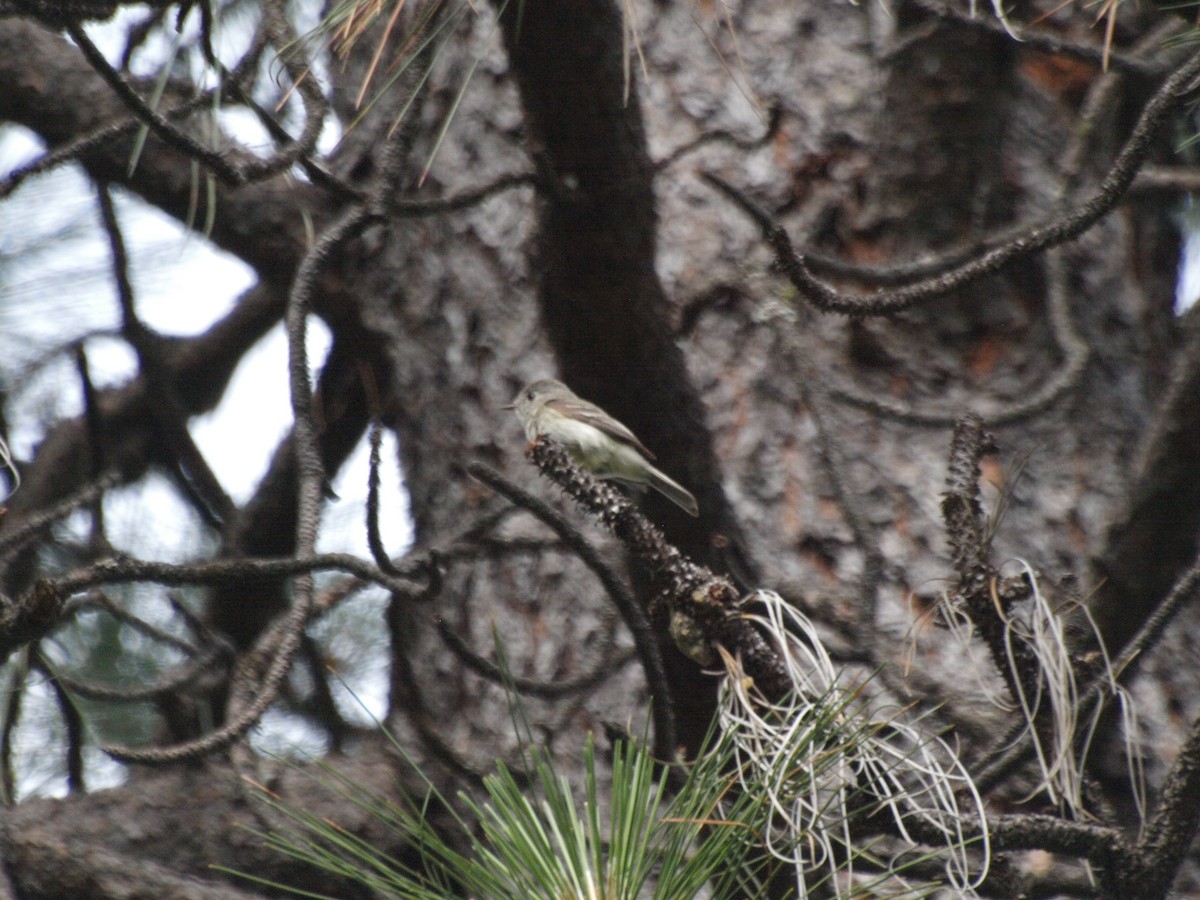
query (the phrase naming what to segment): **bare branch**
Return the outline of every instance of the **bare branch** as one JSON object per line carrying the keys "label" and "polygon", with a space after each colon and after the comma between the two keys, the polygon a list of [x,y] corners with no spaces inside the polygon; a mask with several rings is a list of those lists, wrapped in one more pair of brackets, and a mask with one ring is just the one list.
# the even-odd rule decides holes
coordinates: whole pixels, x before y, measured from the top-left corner
{"label": "bare branch", "polygon": [[366,505],[368,546],[377,566],[386,574],[394,576],[398,573],[387,554],[382,541],[379,525],[379,491],[380,483],[379,474],[382,428],[378,420],[374,420],[369,431],[369,442],[370,448]]}
{"label": "bare branch", "polygon": [[78,509],[93,503],[107,491],[122,480],[117,472],[110,472],[92,483],[86,485],[71,495],[34,515],[26,517],[20,526],[0,536],[0,561],[12,552],[21,549],[31,540],[38,538],[44,531],[55,523]]}
{"label": "bare branch", "polygon": [[[393,184],[400,155],[394,141],[385,146],[383,165],[372,189],[370,204],[352,206],[318,238],[300,265],[291,290],[285,320],[289,351],[288,369],[294,418],[293,435],[297,467],[297,519],[295,551],[300,558],[313,555],[326,482],[313,412],[313,394],[308,365],[306,336],[307,320],[317,288],[317,280],[334,251],[363,231],[373,210],[384,208]],[[296,572],[291,609],[261,636],[239,667],[245,677],[257,676],[256,659],[270,659],[261,666],[261,678],[253,677],[254,690],[248,693],[235,672],[233,693],[248,696],[247,702],[226,724],[201,738],[167,748],[136,749],[127,747],[106,747],[106,751],[122,761],[161,764],[196,758],[229,746],[258,721],[274,701],[299,648],[313,608],[314,590],[311,569]]]}
{"label": "bare branch", "polygon": [[949,468],[942,508],[947,540],[950,546],[953,565],[959,575],[952,602],[960,604],[988,648],[997,669],[1004,678],[1014,700],[1038,695],[1038,663],[1024,642],[1013,642],[1008,639],[1006,622],[993,593],[998,577],[990,558],[991,549],[979,496],[980,462],[984,454],[995,449],[992,436],[984,432],[982,419],[972,414],[963,417],[956,426],[951,444]]}
{"label": "bare branch", "polygon": [[85,790],[83,774],[83,755],[84,733],[83,720],[73,701],[55,675],[37,647],[31,648],[30,661],[31,669],[46,676],[64,724],[66,733],[66,768],[68,789],[70,793],[79,793]]}
{"label": "bare branch", "polygon": [[205,165],[227,184],[238,185],[248,181],[241,166],[232,163],[220,153],[206,147],[186,132],[178,128],[160,113],[154,110],[137,92],[124,76],[110,65],[104,56],[77,22],[66,22],[65,29],[89,63],[141,122],[149,126],[164,143]]}
{"label": "bare branch", "polygon": [[653,164],[656,173],[661,172],[687,155],[703,147],[714,143],[727,144],[746,151],[757,149],[770,143],[778,134],[783,118],[783,106],[777,102],[770,109],[766,128],[760,137],[749,139],[726,130],[719,130],[708,132],[670,152],[664,157]]}
{"label": "bare branch", "polygon": [[531,446],[530,456],[541,472],[565,490],[586,512],[602,523],[649,569],[653,585],[674,615],[686,620],[696,631],[680,649],[695,658],[704,656],[707,645],[720,643],[741,660],[746,670],[766,697],[780,696],[790,690],[790,684],[778,655],[739,613],[739,596],[731,583],[685,557],[665,539],[662,533],[613,487],[599,481],[576,465],[561,446],[541,435]]}
{"label": "bare branch", "polygon": [[1139,858],[1131,874],[1129,895],[1144,898],[1166,898],[1184,857],[1192,846],[1200,823],[1200,720],[1196,720],[1161,788],[1158,808],[1147,825],[1145,836],[1138,846]]}
{"label": "bare branch", "polygon": [[[80,158],[108,142],[136,131],[145,125],[138,117],[130,117],[123,120],[103,124],[11,171],[0,183],[0,199],[7,197],[29,177],[48,171],[60,165]],[[223,81],[221,89],[202,92],[165,110],[162,114],[168,120],[182,119],[210,106],[220,91],[233,92],[240,100],[246,96],[241,83],[257,66],[264,43],[257,39],[232,71],[222,67]]]}
{"label": "bare branch", "polygon": [[392,219],[416,218],[466,210],[474,207],[486,200],[502,192],[526,186],[537,187],[542,183],[537,175],[530,173],[519,173],[499,177],[489,184],[445,198],[428,200],[398,200],[390,201],[387,208],[387,216]]}
{"label": "bare branch", "polygon": [[6,696],[3,705],[3,717],[0,721],[0,777],[3,789],[3,802],[6,807],[12,806],[16,801],[16,779],[13,767],[14,741],[20,718],[27,685],[28,673],[27,667],[23,661],[20,665],[7,667],[7,682],[4,692]]}
{"label": "bare branch", "polygon": [[511,685],[521,694],[548,699],[553,699],[584,692],[618,673],[636,657],[636,651],[628,649],[617,653],[611,653],[613,633],[610,629],[598,654],[598,660],[590,671],[586,671],[572,678],[550,682],[515,676],[504,671],[501,667],[472,650],[462,638],[444,620],[438,619],[437,624],[439,634],[450,650],[469,668],[481,677],[500,685]]}
{"label": "bare branch", "polygon": [[413,630],[409,625],[407,609],[394,596],[387,611],[387,624],[391,641],[391,683],[394,695],[390,697],[390,717],[403,714],[413,725],[433,756],[457,773],[477,786],[483,785],[483,776],[465,761],[441,736],[434,725],[434,718],[425,700],[424,693],[413,669],[411,657],[411,637]]}
{"label": "bare branch", "polygon": [[541,501],[510,482],[493,469],[477,462],[468,466],[469,473],[536,517],[551,528],[560,538],[598,577],[630,631],[652,696],[655,731],[656,755],[661,759],[674,760],[676,745],[673,699],[657,640],[645,611],[618,576],[601,558],[595,549],[565,518]]}
{"label": "bare branch", "polygon": [[234,583],[253,577],[290,577],[325,569],[344,571],[403,596],[418,596],[426,590],[426,585],[387,575],[370,563],[351,554],[331,553],[292,557],[221,559],[191,564],[175,564],[118,557],[102,560],[58,578],[46,579],[39,582],[40,589],[51,591],[64,597],[94,585],[140,581],[169,585]]}
{"label": "bare branch", "polygon": [[142,323],[138,316],[128,269],[128,256],[108,184],[100,183],[97,190],[103,228],[109,239],[114,276],[122,317],[122,334],[136,353],[150,399],[153,418],[165,445],[164,449],[177,468],[181,485],[202,517],[215,527],[232,517],[235,507],[186,428],[188,415],[171,380],[169,367],[163,355],[161,339]]}
{"label": "bare branch", "polygon": [[803,297],[824,312],[863,316],[880,316],[894,313],[935,297],[942,296],[997,271],[1018,258],[1023,258],[1079,236],[1115,207],[1134,180],[1160,132],[1191,89],[1191,82],[1200,72],[1200,53],[1196,53],[1171,74],[1144,108],[1135,127],[1101,185],[1092,196],[1060,214],[1028,227],[1002,244],[934,276],[889,290],[877,290],[871,294],[847,295],[814,277],[803,255],[795,251],[786,230],[744,193],[713,173],[703,173],[701,177],[738,206],[758,225],[764,238],[774,251],[777,263]]}
{"label": "bare branch", "polygon": [[973,14],[935,0],[916,0],[916,5],[925,12],[941,20],[991,33],[1008,40],[1016,39],[1020,45],[1050,54],[1071,57],[1099,66],[1110,66],[1116,70],[1147,79],[1162,76],[1165,67],[1159,62],[1109,48],[1082,44],[1065,39],[1058,35],[1025,27],[1016,26],[1009,19],[1003,22],[989,13]]}

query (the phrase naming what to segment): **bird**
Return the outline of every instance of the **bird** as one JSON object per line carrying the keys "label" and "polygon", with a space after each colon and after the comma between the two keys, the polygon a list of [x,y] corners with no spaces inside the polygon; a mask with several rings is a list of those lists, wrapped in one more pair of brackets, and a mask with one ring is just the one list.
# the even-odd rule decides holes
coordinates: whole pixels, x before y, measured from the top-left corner
{"label": "bird", "polygon": [[514,409],[530,441],[543,434],[563,446],[576,463],[599,478],[613,480],[636,487],[647,486],[655,490],[693,517],[698,516],[698,504],[693,494],[650,463],[656,457],[626,426],[595,404],[581,398],[563,383],[553,379],[541,379],[524,386],[507,408]]}

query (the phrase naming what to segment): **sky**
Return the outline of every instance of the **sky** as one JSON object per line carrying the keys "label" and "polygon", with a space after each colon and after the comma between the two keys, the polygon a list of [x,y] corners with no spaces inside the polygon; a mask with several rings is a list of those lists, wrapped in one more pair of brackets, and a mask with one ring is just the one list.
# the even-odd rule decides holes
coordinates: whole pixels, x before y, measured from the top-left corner
{"label": "sky", "polygon": [[[18,458],[29,458],[49,422],[81,411],[80,392],[69,361],[53,351],[71,339],[97,332],[85,345],[96,384],[120,385],[135,372],[135,356],[113,333],[120,321],[106,238],[99,227],[94,194],[81,173],[69,165],[30,180],[0,206],[0,350],[3,373],[23,372],[22,387],[7,404],[13,451]],[[166,335],[196,335],[228,312],[238,295],[254,282],[251,269],[129,194],[117,191],[114,196],[130,255],[139,316],[151,327]],[[239,504],[250,498],[292,420],[288,395],[286,343],[281,326],[272,330],[244,360],[218,409],[190,421],[189,430],[227,493]],[[162,477],[150,477],[136,487],[115,491],[105,507],[113,544],[145,558],[182,562],[198,553],[199,521]],[[364,442],[333,483],[339,499],[327,504],[318,549],[368,555],[363,524],[368,452]],[[383,451],[381,528],[391,554],[398,555],[411,543],[411,522],[394,440],[389,434]],[[48,695],[24,713],[37,725],[23,730],[26,761],[23,780],[27,792],[60,794],[65,786],[56,768],[37,765],[56,715]],[[284,712],[273,712],[255,734],[259,745],[277,752],[310,743],[310,734]],[[382,713],[385,679],[378,654],[364,663],[345,706],[352,715],[360,699],[373,715]],[[0,127],[0,176],[41,152],[41,145],[27,130]],[[1200,230],[1192,225],[1179,278],[1179,312],[1200,297]],[[88,30],[109,55],[116,52],[129,16]],[[93,786],[119,782],[123,770],[92,748]],[[330,343],[327,330],[314,318],[310,325],[309,359],[318,368]],[[260,131],[239,116],[225,116],[224,124],[249,145],[264,141]],[[172,51],[166,43],[148,47],[139,64],[149,72]],[[217,45],[236,46],[240,39],[235,28],[221,34]],[[326,150],[339,135],[326,132],[321,143]],[[344,628],[353,643],[353,622]]]}
{"label": "sky", "polygon": [[[81,412],[81,393],[70,360],[52,351],[79,335],[116,330],[119,317],[106,237],[100,229],[93,192],[78,171],[64,168],[29,181],[0,206],[0,348],[7,371],[30,373],[7,405],[12,448],[18,459],[29,458],[49,422]],[[255,276],[249,268],[130,195],[116,194],[116,205],[131,257],[131,274],[139,313],[147,325],[166,335],[196,335],[226,313]],[[278,444],[291,426],[286,341],[281,324],[268,333],[242,362],[218,408],[189,422],[190,432],[227,493],[239,504],[251,497]],[[118,548],[148,559],[177,562],[193,558],[202,550],[200,521],[163,476],[152,475],[135,486],[114,491],[104,505],[110,541]],[[338,649],[338,628],[324,628],[336,656],[362,656],[341,666],[348,684],[336,689],[348,718],[363,723],[383,713],[386,688],[382,631],[375,627],[376,652],[361,653],[371,635],[353,637],[360,625],[352,616],[336,620],[355,647]],[[369,556],[364,526],[368,449],[364,440],[332,484],[338,499],[326,504],[317,550]],[[22,794],[60,795],[66,791],[59,760],[45,753],[48,738],[57,731],[57,714],[51,694],[42,686],[27,697],[17,746]],[[383,448],[381,526],[388,551],[397,556],[411,543],[411,527],[394,438],[388,434]],[[135,371],[135,356],[118,338],[101,334],[86,341],[89,365],[98,386],[124,383]],[[273,753],[321,750],[299,718],[274,710],[252,736],[256,745]],[[0,128],[0,176],[41,150],[27,132]],[[88,750],[89,788],[120,784],[125,772],[93,746]],[[315,317],[309,327],[309,358],[316,371],[328,350],[329,334]],[[358,619],[378,616],[383,599],[377,594],[356,599]],[[88,519],[80,514],[74,530],[84,534]]]}
{"label": "sky", "polygon": [[[25,184],[0,209],[0,347],[10,366],[13,360],[38,372],[10,410],[13,452],[20,458],[29,457],[49,416],[78,414],[82,404],[69,361],[45,362],[42,356],[65,341],[95,331],[115,331],[120,320],[106,238],[99,228],[93,192],[75,169],[62,169]],[[166,335],[196,335],[228,312],[238,295],[254,282],[252,270],[135,198],[121,193],[115,200],[131,258],[132,277],[139,314],[148,326]],[[248,499],[264,473],[275,447],[291,425],[283,328],[278,325],[246,356],[219,408],[190,422],[191,433],[228,493],[239,503]],[[123,383],[135,371],[135,355],[116,337],[97,336],[87,343],[89,365],[99,386]],[[389,503],[384,527],[394,547],[403,548],[410,536],[400,479],[392,465],[381,472]],[[344,500],[330,508],[331,522],[343,517],[341,508],[365,499],[367,453],[364,443],[340,475],[335,489]],[[0,175],[41,150],[26,131],[0,129]],[[322,549],[366,552],[361,526],[325,531]],[[309,327],[309,357],[316,370],[328,349],[329,333],[315,316]],[[393,445],[384,462],[397,459]]]}
{"label": "sky", "polygon": [[[28,180],[0,208],[0,377],[21,386],[6,399],[12,449],[18,460],[30,457],[50,422],[80,413],[83,401],[71,360],[60,352],[63,344],[85,335],[89,368],[98,387],[125,383],[136,371],[135,355],[116,335],[120,310],[112,281],[108,241],[100,227],[94,191],[76,167],[64,166]],[[200,333],[228,312],[238,296],[255,281],[252,270],[129,193],[114,190],[114,199],[128,250],[138,314],[147,325],[165,335],[184,336]],[[280,324],[245,357],[217,409],[188,423],[190,432],[226,492],[239,504],[251,497],[278,444],[291,426],[286,340]],[[164,477],[152,475],[137,485],[113,491],[105,504],[106,525],[113,545],[143,558],[176,562],[194,558],[202,549],[200,521]],[[378,616],[383,599],[376,593],[354,601],[358,613],[321,625],[332,655],[362,657],[342,666],[347,685],[336,689],[348,719],[363,722],[383,713],[386,678],[381,628],[357,635],[362,620]],[[59,795],[66,791],[60,761],[44,751],[60,726],[53,701],[45,686],[35,686],[26,700],[17,742],[21,794]],[[339,499],[326,503],[317,550],[369,556],[364,525],[368,450],[364,440],[332,484]],[[396,557],[411,543],[411,523],[394,438],[388,434],[383,449],[381,527],[387,549]],[[273,710],[251,737],[258,747],[276,752],[321,750],[298,718]],[[30,131],[0,126],[0,177],[43,151]],[[124,771],[93,746],[88,750],[89,788],[120,784]],[[329,347],[329,333],[315,316],[309,324],[309,356],[315,375]],[[119,44],[121,22],[90,30],[97,43],[110,54]],[[224,122],[250,144],[262,137],[235,116]],[[361,653],[369,638],[379,644],[374,653]],[[73,529],[83,533],[88,521],[80,514]],[[326,147],[337,136],[323,135]]]}

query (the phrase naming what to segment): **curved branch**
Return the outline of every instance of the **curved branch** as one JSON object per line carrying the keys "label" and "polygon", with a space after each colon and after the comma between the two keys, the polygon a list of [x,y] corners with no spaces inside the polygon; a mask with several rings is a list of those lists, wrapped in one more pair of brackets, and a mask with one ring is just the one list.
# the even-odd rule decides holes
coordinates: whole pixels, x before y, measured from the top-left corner
{"label": "curved branch", "polygon": [[[1046,301],[1051,332],[1064,357],[1062,363],[1050,377],[1044,379],[1021,401],[998,404],[998,408],[985,414],[980,410],[976,410],[994,428],[1015,424],[1031,419],[1048,409],[1078,386],[1091,357],[1090,348],[1076,331],[1069,308],[1068,274],[1062,248],[1054,247],[1044,253],[1047,286]],[[929,428],[944,428],[954,426],[962,414],[919,409],[913,404],[887,396],[866,394],[847,386],[836,386],[829,391],[834,397],[859,408],[913,426]]]}
{"label": "curved branch", "polygon": [[562,516],[537,498],[513,484],[491,468],[476,462],[468,466],[469,473],[536,517],[551,528],[560,538],[599,578],[631,633],[653,698],[652,711],[654,717],[656,754],[660,759],[671,760],[675,758],[676,737],[673,690],[664,666],[658,642],[648,617],[640,604],[612,569],[600,557],[593,546]]}
{"label": "curved branch", "polygon": [[[106,559],[60,578],[39,581],[15,602],[9,601],[0,615],[0,658],[4,658],[15,649],[52,631],[74,607],[68,601],[71,595],[95,585],[143,581],[166,585],[209,584],[242,584],[249,578],[272,578],[307,575],[316,570],[329,569],[347,572],[363,582],[374,583],[394,594],[411,600],[427,597],[428,585],[389,576],[370,563],[348,554],[313,554],[301,557],[257,559],[225,559],[187,565],[119,558]],[[426,559],[418,564],[423,571],[430,565]],[[194,648],[182,648],[193,653]]]}
{"label": "curved branch", "polygon": [[1071,57],[1099,66],[1105,66],[1143,78],[1160,77],[1165,69],[1161,63],[1117,50],[1073,42],[1054,34],[1034,30],[1030,27],[1014,28],[1011,22],[1003,22],[998,18],[987,13],[975,15],[934,0],[913,0],[921,10],[941,20],[967,27],[981,30],[1007,38],[1015,38],[1021,45],[1050,54]]}
{"label": "curved branch", "polygon": [[[226,317],[197,337],[174,340],[165,356],[172,386],[189,416],[214,408],[244,353],[279,319],[280,298],[269,286],[261,285],[247,291]],[[28,534],[33,522],[43,521],[43,512],[52,506],[61,511],[67,497],[78,490],[82,497],[90,480],[86,423],[81,417],[58,423],[45,437],[34,460],[23,468],[24,485],[10,500],[8,513],[0,523],[4,543],[17,543],[16,530]],[[141,378],[120,388],[98,392],[99,408],[106,423],[119,438],[109,441],[107,452],[115,482],[122,483],[140,477],[152,459],[151,389]],[[16,592],[24,589],[31,575],[30,563],[18,561],[3,574],[6,589]]]}
{"label": "curved branch", "polygon": [[247,180],[241,168],[233,164],[221,154],[206,147],[190,135],[173,125],[165,116],[151,108],[120,72],[116,71],[108,62],[78,22],[68,21],[65,25],[65,29],[91,66],[142,123],[146,124],[167,145],[204,164],[229,185],[239,185]]}
{"label": "curved branch", "polygon": [[[205,165],[226,183],[235,186],[270,177],[282,171],[313,150],[323,126],[328,104],[307,67],[290,56],[285,57],[285,67],[301,95],[305,111],[305,126],[301,136],[268,160],[249,159],[239,162],[231,160],[227,155],[207,147],[153,108],[142,98],[124,76],[109,63],[77,21],[66,21],[65,29],[92,67],[141,122],[148,126],[163,142]],[[264,27],[272,44],[280,54],[284,47],[296,45],[295,36],[277,0],[265,0],[262,5]]]}
{"label": "curved branch", "polygon": [[549,682],[515,676],[471,649],[463,638],[458,635],[444,620],[440,619],[436,623],[439,634],[449,649],[470,669],[482,677],[498,685],[510,685],[521,694],[547,699],[553,699],[584,692],[618,673],[622,668],[636,657],[635,649],[627,649],[610,656],[612,632],[605,639],[606,646],[598,653],[599,659],[592,669],[569,679]]}
{"label": "curved branch", "polygon": [[[370,220],[371,214],[385,207],[401,156],[394,140],[384,147],[383,161],[368,204],[353,206],[319,237],[298,268],[285,315],[289,352],[288,366],[294,423],[293,433],[297,472],[296,555],[304,557],[314,553],[326,480],[313,408],[313,394],[307,356],[306,323],[318,289],[317,281],[334,251],[360,234]],[[246,701],[223,726],[198,739],[164,748],[105,747],[110,755],[127,762],[162,764],[200,757],[229,746],[254,725],[274,702],[301,644],[314,604],[314,585],[310,570],[298,572],[293,581],[292,608],[261,636],[240,667],[243,678],[235,676],[232,695]],[[260,655],[266,659],[260,680],[254,663]],[[254,678],[254,689],[247,692],[245,679]]]}
{"label": "curved branch", "polygon": [[[0,19],[0,118],[30,128],[52,147],[69,143],[129,118],[128,109],[82,56],[80,49],[43,27],[25,20]],[[288,283],[310,239],[309,225],[318,232],[330,222],[334,202],[325,190],[278,176],[233,188],[218,182],[215,193],[216,213],[210,235],[214,243],[256,268],[264,278],[277,285]],[[194,218],[196,178],[191,157],[151,134],[140,154],[136,170],[130,175],[129,164],[134,145],[133,135],[120,128],[121,137],[88,143],[79,161],[95,178],[126,186],[185,225]],[[231,145],[219,152],[228,165],[249,166],[260,161],[253,153]]]}
{"label": "curved branch", "polygon": [[1077,237],[1114,209],[1131,185],[1161,131],[1192,87],[1191,83],[1200,73],[1200,53],[1193,54],[1170,75],[1144,108],[1136,126],[1098,189],[1092,196],[1060,214],[1026,228],[1002,244],[954,266],[940,274],[890,290],[877,290],[870,294],[847,295],[815,277],[802,254],[795,251],[787,231],[765,210],[734,186],[712,173],[702,173],[701,177],[742,210],[759,226],[763,237],[774,252],[777,263],[801,295],[823,312],[860,316],[885,316],[946,294],[997,271],[1018,258],[1023,258]]}
{"label": "curved branch", "polygon": [[766,127],[762,135],[756,138],[747,138],[724,129],[720,129],[704,133],[695,139],[678,147],[653,164],[655,172],[659,173],[687,155],[707,145],[716,143],[729,145],[747,151],[760,148],[768,144],[778,136],[783,119],[783,106],[777,102],[770,109]]}

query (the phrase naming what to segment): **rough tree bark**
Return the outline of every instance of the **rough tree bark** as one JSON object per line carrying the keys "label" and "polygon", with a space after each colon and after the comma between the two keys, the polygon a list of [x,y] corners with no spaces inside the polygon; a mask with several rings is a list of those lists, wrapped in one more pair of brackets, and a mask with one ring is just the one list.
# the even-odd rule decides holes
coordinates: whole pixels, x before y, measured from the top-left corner
{"label": "rough tree bark", "polygon": [[[334,335],[318,379],[319,450],[327,475],[340,467],[374,417],[396,434],[416,531],[410,593],[396,586],[385,618],[391,651],[389,725],[449,790],[515,746],[502,690],[453,653],[446,630],[487,658],[497,634],[518,677],[556,684],[611,661],[609,677],[569,695],[529,698],[530,714],[563,757],[603,722],[643,715],[650,691],[592,571],[517,515],[460,538],[506,505],[465,471],[480,460],[551,501],[560,493],[526,465],[517,420],[503,408],[525,381],[555,373],[631,426],[701,503],[696,521],[651,496],[644,507],[681,551],[748,586],[773,586],[823,624],[844,661],[881,668],[885,686],[954,724],[970,760],[991,752],[1002,715],[963,687],[964,656],[939,630],[918,621],[953,575],[939,508],[952,420],[970,408],[984,416],[1000,449],[984,466],[999,508],[992,562],[1027,560],[1061,601],[1088,599],[1113,650],[1126,645],[1194,561],[1200,504],[1190,466],[1153,464],[1200,445],[1193,385],[1200,354],[1172,313],[1179,238],[1170,215],[1175,192],[1137,187],[1110,213],[1062,248],[1024,255],[966,285],[887,316],[822,313],[789,284],[758,224],[700,173],[714,173],[784,226],[817,274],[866,299],[936,259],[1082,202],[1096,192],[1147,101],[1187,52],[1161,45],[1174,26],[1167,13],[1121,10],[1108,74],[1086,10],[1059,9],[1038,32],[1066,47],[1014,42],[999,26],[930,3],[798,4],[782,0],[733,4],[709,21],[688,4],[640,4],[626,17],[612,1],[503,3],[455,18],[445,43],[403,76],[320,164],[330,174],[217,184],[213,242],[252,265],[260,280],[208,334],[164,344],[166,385],[141,379],[100,393],[94,415],[51,426],[0,523],[5,559],[0,644],[9,654],[62,626],[65,598],[46,591],[37,543],[11,553],[3,541],[111,468],[119,482],[136,482],[152,466],[189,473],[165,451],[151,400],[168,390],[186,419],[214,407],[242,354],[280,317],[313,242],[368,194],[370,214],[327,257],[314,284],[313,307]],[[11,807],[0,836],[12,896],[233,896],[211,864],[297,879],[286,860],[267,860],[236,826],[261,816],[237,775],[251,771],[289,800],[308,792],[235,746],[214,757],[149,772],[133,767],[126,787]],[[0,115],[58,148],[133,115],[73,43],[17,2],[0,19]],[[296,592],[275,571],[222,578],[209,591],[204,621],[229,643],[224,667],[163,705],[163,743],[193,739],[242,703],[229,679],[255,665]],[[85,171],[187,222],[196,185],[190,158],[152,130],[131,175],[134,128],[78,150]],[[1200,666],[1184,610],[1142,660],[1136,689],[1150,715],[1148,747],[1179,747],[1200,711]],[[298,468],[289,437],[253,500],[214,526],[222,558],[289,557],[296,551]],[[716,681],[675,649],[654,609],[678,740],[693,751],[710,723]],[[349,735],[321,691],[290,697],[341,745],[335,765],[386,793],[398,767],[373,735]],[[367,71],[387,72],[403,53],[394,39],[373,63],[383,20],[328,72],[333,112],[349,123]],[[1097,811],[1130,803],[1102,759],[1095,770]],[[1147,161],[1173,161],[1170,134],[1158,130]],[[997,801],[1016,804],[1029,783],[1017,778],[997,790]],[[505,186],[463,205],[434,203],[502,182]],[[295,663],[322,684],[320,647]],[[235,167],[256,159],[230,141],[220,152]],[[625,564],[613,541],[587,530],[617,567]],[[332,802],[328,812],[355,830],[371,829]],[[1173,753],[1155,750],[1149,768],[1161,780]],[[162,104],[187,102],[188,88],[172,82]],[[400,122],[423,65],[432,75]]]}

